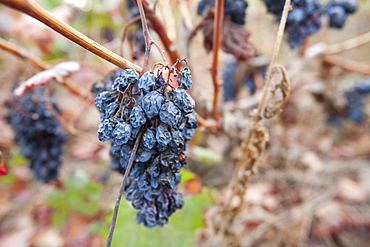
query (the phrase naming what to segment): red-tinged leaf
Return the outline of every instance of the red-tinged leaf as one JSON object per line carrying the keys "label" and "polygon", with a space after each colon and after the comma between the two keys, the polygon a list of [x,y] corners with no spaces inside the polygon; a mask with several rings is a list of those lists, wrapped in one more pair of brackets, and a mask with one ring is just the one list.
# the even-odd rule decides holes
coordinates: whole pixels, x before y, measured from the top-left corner
{"label": "red-tinged leaf", "polygon": [[7,169],[5,165],[2,161],[2,153],[0,150],[0,176],[5,175],[7,175]]}
{"label": "red-tinged leaf", "polygon": [[349,178],[341,178],[338,182],[336,188],[336,198],[342,201],[350,203],[359,203],[363,202],[367,200],[368,196],[366,189],[362,187],[359,183]]}
{"label": "red-tinged leaf", "polygon": [[202,189],[202,185],[198,176],[196,176],[196,177],[189,180],[185,182],[185,190],[187,194],[197,194],[201,193]]}
{"label": "red-tinged leaf", "polygon": [[315,218],[316,216],[317,221],[312,225],[311,232],[313,236],[322,238],[326,238],[331,236],[343,227],[345,226],[346,222],[347,214],[345,210],[341,205],[341,204],[335,201],[332,201],[317,209],[315,213]]}
{"label": "red-tinged leaf", "polygon": [[7,175],[7,169],[4,163],[0,162],[0,176],[3,175]]}
{"label": "red-tinged leaf", "polygon": [[36,86],[40,85],[44,85],[48,83],[52,80],[55,79],[57,82],[62,83],[64,79],[70,75],[72,73],[77,71],[81,68],[80,67],[79,63],[71,61],[68,62],[64,62],[59,64],[47,70],[41,72],[35,75],[26,81],[22,82],[14,91],[15,96],[21,96],[27,90]]}

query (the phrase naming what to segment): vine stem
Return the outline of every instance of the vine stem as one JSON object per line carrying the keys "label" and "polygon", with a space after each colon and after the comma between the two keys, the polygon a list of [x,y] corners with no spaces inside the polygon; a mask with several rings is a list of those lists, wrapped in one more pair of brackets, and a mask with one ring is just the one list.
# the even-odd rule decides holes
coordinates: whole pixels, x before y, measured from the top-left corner
{"label": "vine stem", "polygon": [[126,181],[134,161],[134,159],[142,137],[145,130],[146,129],[142,127],[139,132],[137,137],[129,160],[128,165],[125,171],[121,184],[119,194],[117,198],[113,213],[113,216],[111,224],[108,238],[106,247],[110,247],[111,245],[112,240],[114,232],[120,204],[122,196],[124,192]]}
{"label": "vine stem", "polygon": [[148,19],[151,24],[151,26],[155,31],[158,35],[170,59],[171,63],[176,63],[176,62],[180,57],[177,50],[175,46],[167,34],[167,33],[163,25],[157,16],[152,9],[151,9],[147,0],[141,0],[144,9]]}
{"label": "vine stem", "polygon": [[342,57],[335,55],[324,55],[323,59],[323,63],[325,64],[329,64],[329,65],[342,67],[342,68],[347,70],[350,71],[358,72],[363,74],[368,75],[370,74],[370,64],[362,62],[355,61]]}
{"label": "vine stem", "polygon": [[[25,59],[31,63],[33,65],[43,71],[48,69],[52,66],[40,58],[31,53],[30,53],[25,49],[19,46],[9,42],[1,38],[0,39],[0,49],[2,49],[11,53],[21,58],[21,59]],[[91,93],[87,92],[81,88],[76,85],[72,83],[67,79],[60,83],[61,84],[67,87],[73,93],[78,95],[82,98],[87,99],[91,101],[93,101],[93,99],[91,95]]]}
{"label": "vine stem", "polygon": [[47,11],[37,3],[33,0],[0,0],[0,2],[10,7],[18,10],[38,20],[60,34],[89,51],[109,62],[123,69],[134,69],[139,72],[141,72],[141,68],[99,44],[78,31],[67,24],[59,20],[53,16]]}
{"label": "vine stem", "polygon": [[149,30],[145,14],[145,12],[142,1],[141,0],[137,0],[137,3],[140,15],[142,25],[144,40],[145,38],[145,58],[142,72],[140,73],[143,73],[149,69],[149,58],[151,49],[151,45],[155,45],[161,56],[165,64],[168,64],[163,52],[158,45],[151,36]]}
{"label": "vine stem", "polygon": [[[278,30],[273,52],[271,60],[267,71],[267,75],[262,98],[258,106],[257,112],[254,116],[252,120],[252,124],[247,139],[242,143],[243,151],[243,155],[240,159],[237,166],[232,179],[232,189],[230,197],[228,201],[224,207],[224,217],[221,223],[220,231],[224,234],[224,243],[227,243],[227,237],[226,233],[228,233],[230,225],[235,217],[240,211],[242,207],[244,202],[243,198],[240,198],[238,208],[232,209],[231,205],[233,201],[238,195],[242,194],[244,195],[246,188],[243,188],[244,191],[242,191],[239,185],[245,183],[249,182],[249,180],[243,182],[242,180],[244,176],[242,176],[247,165],[244,161],[249,159],[247,158],[251,155],[248,151],[252,141],[252,134],[254,130],[258,127],[263,115],[262,112],[270,87],[272,79],[273,69],[275,69],[277,62],[281,44],[287,19],[289,9],[291,0],[286,0],[285,2],[283,11]],[[254,172],[256,162],[254,162],[254,166],[250,167],[249,177],[251,177],[255,174],[255,170]]]}
{"label": "vine stem", "polygon": [[264,89],[262,98],[258,106],[258,110],[259,114],[261,114],[269,91],[272,79],[273,69],[275,68],[280,50],[285,28],[291,1],[292,0],[286,0],[284,6],[281,19],[280,21],[276,39],[274,46],[272,57],[267,71],[266,82]]}
{"label": "vine stem", "polygon": [[119,52],[120,56],[123,56],[123,43],[126,37],[130,27],[138,21],[140,20],[140,16],[137,16],[132,19],[128,21],[122,31],[121,36],[121,41],[119,47]]}
{"label": "vine stem", "polygon": [[30,53],[25,49],[21,47],[7,41],[1,38],[0,39],[0,48],[13,54],[19,57],[28,61],[41,70],[45,70],[50,67],[49,64],[44,61],[40,58]]}
{"label": "vine stem", "polygon": [[221,84],[219,80],[218,73],[219,62],[218,60],[220,47],[222,39],[222,33],[224,13],[224,0],[216,0],[214,25],[213,30],[214,30],[213,35],[213,57],[211,71],[213,84],[214,88],[213,107],[213,115],[216,121],[220,120],[219,106],[219,102],[220,88]]}
{"label": "vine stem", "polygon": [[325,50],[325,54],[333,54],[342,52],[348,50],[353,49],[360,46],[364,45],[370,42],[370,32],[368,32],[358,36],[339,43],[333,44],[328,46],[326,52]]}

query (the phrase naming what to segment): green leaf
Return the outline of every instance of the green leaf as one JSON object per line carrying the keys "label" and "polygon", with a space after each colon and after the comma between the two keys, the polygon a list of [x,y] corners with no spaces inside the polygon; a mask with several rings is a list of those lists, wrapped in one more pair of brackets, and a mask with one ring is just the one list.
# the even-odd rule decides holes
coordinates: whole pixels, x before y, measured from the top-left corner
{"label": "green leaf", "polygon": [[60,210],[67,210],[68,208],[68,198],[64,192],[59,190],[52,190],[46,197],[46,201],[49,206]]}
{"label": "green leaf", "polygon": [[55,227],[62,227],[64,225],[67,218],[67,210],[63,209],[65,210],[58,210],[57,212],[53,213],[52,218],[52,222]]}
{"label": "green leaf", "polygon": [[77,170],[73,176],[66,179],[65,184],[67,191],[69,191],[84,192],[84,189],[87,184],[88,184],[89,180],[88,176],[86,172],[80,169],[78,170]]}
{"label": "green leaf", "polygon": [[13,183],[14,179],[14,175],[9,173],[9,169],[8,172],[8,174],[6,175],[0,176],[0,184],[8,185]]}
{"label": "green leaf", "polygon": [[100,184],[96,184],[88,183],[84,188],[84,193],[88,198],[90,200],[99,200],[101,195],[102,190],[102,186]]}
{"label": "green leaf", "polygon": [[193,149],[194,155],[199,158],[206,164],[210,165],[221,162],[223,157],[222,155],[210,149],[205,148],[198,146],[194,146]]}
{"label": "green leaf", "polygon": [[12,156],[9,162],[9,167],[15,167],[13,166],[23,165],[28,163],[28,161],[25,157],[20,154],[20,150],[18,149],[16,149],[15,152],[12,152]]}
{"label": "green leaf", "polygon": [[68,178],[64,182],[65,186],[64,190],[55,189],[48,194],[46,199],[47,203],[50,207],[54,208],[53,217],[55,217],[56,224],[59,224],[63,221],[57,217],[58,214],[65,214],[66,217],[69,212],[73,211],[78,212],[84,215],[89,216],[94,216],[99,209],[100,205],[99,202],[102,188],[100,184],[89,183],[89,178],[86,172],[82,170],[76,170],[73,176]]}
{"label": "green leaf", "polygon": [[87,231],[92,234],[101,234],[105,229],[105,225],[104,225],[100,222],[93,222],[88,226],[88,230]]}
{"label": "green leaf", "polygon": [[192,179],[195,178],[196,175],[190,171],[185,169],[183,169],[180,171],[181,177],[181,184],[183,184],[183,183]]}
{"label": "green leaf", "polygon": [[130,203],[126,201],[121,204],[112,243],[112,247],[161,247],[165,246],[188,247],[194,245],[194,233],[196,229],[202,227],[203,218],[202,217],[202,212],[206,207],[210,206],[211,202],[205,191],[204,193],[197,195],[185,197],[185,204],[183,208],[175,212],[169,219],[169,223],[163,227],[157,227],[150,229],[136,223],[136,215],[137,211],[131,207]]}

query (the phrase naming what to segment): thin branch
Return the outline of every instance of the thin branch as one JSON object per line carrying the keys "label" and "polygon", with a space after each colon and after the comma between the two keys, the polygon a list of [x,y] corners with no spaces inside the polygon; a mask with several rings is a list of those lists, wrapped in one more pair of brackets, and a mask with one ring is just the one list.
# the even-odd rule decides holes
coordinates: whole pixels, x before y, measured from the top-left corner
{"label": "thin branch", "polygon": [[219,80],[218,73],[218,69],[219,65],[218,56],[221,44],[222,34],[223,23],[224,11],[224,0],[216,0],[215,11],[214,27],[213,38],[213,57],[211,71],[213,84],[214,88],[213,107],[213,115],[216,121],[219,121],[220,117],[219,109],[219,102],[220,88],[221,84]]}
{"label": "thin branch", "polygon": [[0,48],[13,54],[19,57],[28,61],[41,70],[45,70],[50,67],[49,64],[44,61],[38,57],[30,53],[25,49],[21,47],[7,41],[1,38],[0,39]]}
{"label": "thin branch", "polygon": [[33,0],[20,0],[16,1],[12,0],[0,0],[0,2],[10,7],[18,10],[40,21],[65,37],[89,51],[111,63],[123,69],[134,69],[139,72],[141,72],[141,68],[138,66],[123,58],[89,38],[83,34],[73,28],[67,24],[57,19],[42,7]]}
{"label": "thin branch", "polygon": [[119,47],[120,56],[123,56],[123,43],[126,37],[130,27],[134,24],[139,20],[140,20],[140,16],[137,16],[127,22],[124,28],[123,29],[121,36],[121,41]]}
{"label": "thin branch", "polygon": [[124,192],[126,181],[134,161],[134,159],[142,137],[145,130],[146,129],[142,127],[139,132],[134,145],[128,164],[128,165],[125,171],[121,185],[118,197],[116,201],[115,207],[113,212],[113,216],[110,228],[109,235],[107,241],[107,247],[110,247],[111,245],[112,240],[115,228],[115,226],[117,218],[121,199]]}
{"label": "thin branch", "polygon": [[[244,202],[244,196],[247,186],[251,179],[257,173],[256,169],[257,161],[265,148],[265,145],[268,139],[267,129],[260,122],[263,117],[263,108],[269,92],[272,79],[273,71],[277,65],[277,61],[288,13],[291,0],[286,0],[285,3],[276,39],[272,57],[267,73],[267,77],[262,98],[257,109],[251,112],[251,127],[247,139],[242,144],[242,156],[239,160],[237,167],[232,179],[231,192],[228,202],[224,204],[222,214],[222,219],[219,230],[223,235],[224,246],[228,246],[230,240],[235,237],[231,231],[231,225],[243,206]],[[235,203],[235,199],[238,199],[238,207],[232,207],[232,203]]]}
{"label": "thin branch", "polygon": [[333,54],[338,53],[355,48],[361,46],[370,42],[370,32],[368,32],[363,34],[345,41],[339,43],[333,44],[328,46],[327,51],[326,49],[325,54]]}
{"label": "thin branch", "polygon": [[290,4],[291,0],[286,0],[282,14],[275,43],[272,56],[267,72],[266,80],[266,84],[264,88],[262,99],[259,104],[258,107],[258,111],[261,115],[269,90],[270,90],[270,86],[272,79],[273,69],[275,68],[280,50],[281,44],[283,37],[289,10],[290,8]]}
{"label": "thin branch", "polygon": [[345,58],[335,55],[324,55],[323,59],[323,63],[328,64],[334,66],[339,66],[347,70],[357,72],[368,75],[370,74],[370,64],[368,63],[361,62],[355,61]]}
{"label": "thin branch", "polygon": [[52,108],[54,107],[50,107],[50,108],[53,112],[53,114],[61,124],[63,128],[64,129],[70,134],[75,136],[82,140],[83,140],[100,148],[107,148],[107,145],[98,141],[97,140],[96,136],[78,129],[71,124],[59,113]]}
{"label": "thin branch", "polygon": [[211,129],[215,129],[215,130],[219,128],[219,124],[213,119],[205,119],[199,115],[199,114],[195,112],[197,116],[198,127],[203,127]]}
{"label": "thin branch", "polygon": [[[36,67],[43,71],[46,70],[52,66],[47,63],[40,58],[29,52],[25,49],[24,48],[9,42],[1,38],[0,39],[0,48],[13,54],[23,59],[25,59],[31,63]],[[68,79],[65,79],[61,84],[67,87],[70,91],[84,99],[92,99],[92,94],[85,90],[73,83]]]}
{"label": "thin branch", "polygon": [[[51,67],[48,63],[44,61],[40,58],[28,52],[28,51],[21,47],[11,43],[1,38],[0,39],[0,48],[5,50],[23,59],[26,59],[41,70],[45,70]],[[93,98],[88,93],[84,92],[82,92],[81,88],[72,83],[68,80],[64,80],[61,84],[63,84],[72,92],[82,97],[83,98]]]}
{"label": "thin branch", "polygon": [[142,73],[148,70],[149,68],[149,58],[151,49],[151,45],[155,45],[161,55],[163,60],[166,65],[167,61],[164,55],[164,53],[157,44],[151,36],[149,30],[148,25],[146,19],[145,11],[141,0],[137,0],[137,3],[140,15],[142,25],[144,40],[145,38],[145,58]]}
{"label": "thin branch", "polygon": [[90,106],[92,104],[93,104],[95,99],[91,96],[83,101],[82,104],[75,108],[74,115],[69,119],[68,124],[73,125],[71,126],[76,126],[78,121],[79,121],[81,117],[87,110]]}
{"label": "thin branch", "polygon": [[145,11],[147,17],[151,25],[151,27],[158,35],[170,59],[171,63],[175,63],[180,57],[177,51],[175,46],[168,36],[166,31],[163,25],[152,9],[151,9],[147,0],[142,0],[143,7]]}

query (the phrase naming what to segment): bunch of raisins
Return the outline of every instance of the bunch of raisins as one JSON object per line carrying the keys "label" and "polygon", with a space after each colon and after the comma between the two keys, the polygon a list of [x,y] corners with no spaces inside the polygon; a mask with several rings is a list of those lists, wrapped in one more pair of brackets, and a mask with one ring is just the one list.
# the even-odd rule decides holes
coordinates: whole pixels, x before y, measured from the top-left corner
{"label": "bunch of raisins", "polygon": [[22,97],[15,97],[5,103],[10,112],[6,116],[6,120],[13,127],[15,134],[15,141],[20,147],[21,154],[30,160],[30,166],[34,173],[35,178],[47,183],[57,178],[58,174],[58,169],[62,162],[61,157],[63,150],[62,146],[66,139],[66,134],[60,128],[60,123],[54,116],[53,111],[59,112],[53,97],[48,98],[45,94],[45,86],[37,86],[26,91]]}
{"label": "bunch of raisins", "polygon": [[111,140],[111,168],[117,170],[123,174],[126,170],[137,139],[140,141],[137,150],[125,189],[127,200],[131,201],[134,208],[139,210],[137,217],[137,223],[143,223],[147,227],[162,226],[167,223],[170,215],[183,206],[183,199],[181,194],[176,191],[180,178],[180,170],[185,164],[185,156],[184,152],[187,147],[187,143],[194,135],[194,130],[197,126],[196,116],[194,112],[195,101],[184,91],[191,88],[192,80],[189,68],[184,68],[178,73],[177,82],[180,87],[172,88],[161,72],[145,72],[140,78],[136,71],[131,69],[120,70],[120,75],[113,80],[111,76],[107,81],[105,90],[96,95],[95,104],[101,113],[100,118],[101,123],[98,128],[98,138],[102,141]]}

